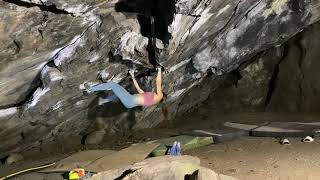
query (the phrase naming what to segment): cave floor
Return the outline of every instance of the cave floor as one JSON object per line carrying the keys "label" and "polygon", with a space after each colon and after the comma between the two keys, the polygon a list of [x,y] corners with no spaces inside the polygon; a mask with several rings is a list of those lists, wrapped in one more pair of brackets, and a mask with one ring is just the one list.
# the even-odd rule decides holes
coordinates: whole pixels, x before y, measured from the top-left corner
{"label": "cave floor", "polygon": [[[238,140],[221,144],[215,144],[189,151],[183,153],[199,157],[203,166],[210,168],[219,173],[236,177],[243,180],[272,179],[291,179],[304,180],[317,179],[320,175],[320,141],[315,140],[313,143],[302,143],[299,138],[290,138],[291,146],[281,146],[276,138],[245,137]],[[24,152],[25,159],[23,162],[14,164],[10,166],[4,165],[0,165],[0,177],[19,170],[44,164],[54,162],[80,150],[95,149],[109,149],[118,150],[128,146],[133,143],[142,142],[160,138],[168,137],[184,130],[208,128],[219,130],[223,129],[222,124],[227,121],[233,122],[259,124],[266,122],[283,121],[298,121],[309,122],[316,121],[320,118],[316,116],[312,116],[292,114],[258,113],[238,113],[220,114],[214,113],[209,109],[201,108],[182,116],[174,122],[165,122],[156,128],[129,133],[104,137],[104,142],[99,145],[86,146],[81,144],[81,137],[70,137],[39,148],[34,148]],[[30,179],[39,180],[45,179],[49,180],[64,179],[60,174],[51,174],[29,173],[17,177],[14,179]]]}

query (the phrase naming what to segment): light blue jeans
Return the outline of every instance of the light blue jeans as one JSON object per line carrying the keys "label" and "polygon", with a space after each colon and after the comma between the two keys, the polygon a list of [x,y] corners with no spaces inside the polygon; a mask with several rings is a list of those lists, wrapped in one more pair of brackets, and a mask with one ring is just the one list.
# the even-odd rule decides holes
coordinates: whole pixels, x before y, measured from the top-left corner
{"label": "light blue jeans", "polygon": [[111,96],[103,99],[104,104],[105,103],[113,101],[118,98],[119,98],[123,105],[127,108],[132,108],[138,106],[139,106],[138,101],[138,97],[135,95],[130,94],[130,93],[121,86],[118,84],[114,82],[107,82],[109,83],[104,83],[93,86],[90,90],[94,92],[112,90],[115,95],[116,96]]}

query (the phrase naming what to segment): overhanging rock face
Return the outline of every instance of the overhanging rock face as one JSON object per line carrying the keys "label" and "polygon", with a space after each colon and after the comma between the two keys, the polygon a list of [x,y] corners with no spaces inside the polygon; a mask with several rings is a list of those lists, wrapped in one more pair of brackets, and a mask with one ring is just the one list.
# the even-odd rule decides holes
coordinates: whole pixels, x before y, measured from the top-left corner
{"label": "overhanging rock face", "polygon": [[[112,132],[152,127],[164,120],[171,119],[207,98],[212,89],[216,88],[222,79],[219,75],[230,72],[259,52],[282,43],[311,24],[320,19],[320,0],[242,0],[194,1],[190,0],[166,1],[93,1],[84,0],[80,1],[52,0],[53,1],[3,0],[0,4],[0,64],[0,122],[0,157],[13,150],[21,150],[63,136],[81,133],[97,122]],[[130,110],[123,108],[119,102],[99,107],[97,103],[98,95],[84,96],[80,89],[83,83],[88,81],[105,82],[112,80],[118,82],[133,92],[131,80],[127,73],[128,68],[134,67],[139,70],[138,77],[146,90],[155,90],[152,57],[158,57],[158,61],[166,70],[163,86],[168,98],[163,104],[153,107]],[[155,51],[150,50],[150,27],[148,16],[155,16],[155,35],[157,39],[157,47]]]}

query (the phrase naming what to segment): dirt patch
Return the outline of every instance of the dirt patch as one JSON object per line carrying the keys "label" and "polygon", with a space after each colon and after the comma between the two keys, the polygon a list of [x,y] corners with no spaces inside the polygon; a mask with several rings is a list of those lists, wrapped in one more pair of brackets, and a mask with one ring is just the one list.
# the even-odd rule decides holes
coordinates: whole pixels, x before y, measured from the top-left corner
{"label": "dirt patch", "polygon": [[185,154],[200,157],[202,166],[215,170],[217,172],[236,177],[242,180],[255,180],[259,179],[268,180],[274,180],[278,179],[285,180],[314,180],[319,179],[320,175],[319,169],[320,165],[319,158],[320,160],[320,142],[310,143],[303,143],[299,141],[302,139],[290,139],[292,145],[288,146],[280,145],[276,139],[272,138],[247,138],[223,144],[212,145],[187,152]]}

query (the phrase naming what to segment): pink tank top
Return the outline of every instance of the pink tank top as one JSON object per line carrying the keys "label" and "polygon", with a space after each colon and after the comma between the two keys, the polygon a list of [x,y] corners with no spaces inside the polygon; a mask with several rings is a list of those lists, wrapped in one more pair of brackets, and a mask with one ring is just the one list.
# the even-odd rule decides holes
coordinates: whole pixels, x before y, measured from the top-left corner
{"label": "pink tank top", "polygon": [[152,92],[145,92],[144,94],[143,92],[144,102],[144,106],[150,106],[155,104],[154,97],[154,93]]}

